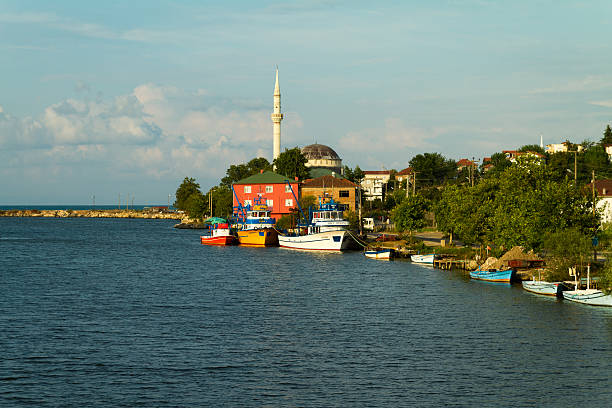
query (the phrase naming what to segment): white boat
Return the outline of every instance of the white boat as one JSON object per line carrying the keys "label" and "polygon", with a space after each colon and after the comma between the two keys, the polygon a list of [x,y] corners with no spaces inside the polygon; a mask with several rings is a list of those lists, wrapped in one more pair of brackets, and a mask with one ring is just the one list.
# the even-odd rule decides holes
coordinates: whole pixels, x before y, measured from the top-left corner
{"label": "white boat", "polygon": [[350,248],[352,242],[352,238],[348,230],[349,222],[343,219],[343,213],[340,209],[339,205],[332,199],[325,204],[320,197],[318,210],[310,210],[310,221],[306,227],[305,234],[278,234],[279,247],[304,250],[339,251]]}
{"label": "white boat", "polygon": [[411,255],[411,261],[415,263],[417,263],[428,264],[433,265],[435,256],[435,254],[427,254],[425,255]]}
{"label": "white boat", "polygon": [[605,306],[612,307],[612,295],[604,294],[601,290],[595,289],[582,289],[584,290],[563,291],[562,293],[565,300],[586,304],[596,306]]}
{"label": "white boat", "polygon": [[365,254],[366,257],[373,259],[391,259],[393,255],[393,249],[389,248],[377,248],[375,249],[369,250],[365,250],[364,254]]}
{"label": "white boat", "polygon": [[522,283],[523,289],[532,293],[548,296],[559,296],[560,292],[564,286],[563,282],[548,282],[534,279],[530,281],[523,281]]}
{"label": "white boat", "polygon": [[591,279],[590,276],[590,265],[587,266],[587,289],[577,289],[578,285],[577,274],[575,268],[570,268],[570,275],[575,277],[575,290],[569,291],[563,291],[562,294],[564,299],[570,301],[595,306],[603,306],[612,307],[612,294],[606,294],[599,290],[590,288]]}

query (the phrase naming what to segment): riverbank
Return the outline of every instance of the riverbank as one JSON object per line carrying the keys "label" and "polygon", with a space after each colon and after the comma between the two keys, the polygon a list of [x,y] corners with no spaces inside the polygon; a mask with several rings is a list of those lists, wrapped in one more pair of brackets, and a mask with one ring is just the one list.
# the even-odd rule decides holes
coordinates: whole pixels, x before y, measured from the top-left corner
{"label": "riverbank", "polygon": [[72,218],[127,218],[150,219],[166,219],[183,220],[187,221],[186,217],[183,213],[152,210],[132,210],[128,209],[102,210],[38,210],[34,209],[28,210],[0,210],[0,217],[39,217]]}

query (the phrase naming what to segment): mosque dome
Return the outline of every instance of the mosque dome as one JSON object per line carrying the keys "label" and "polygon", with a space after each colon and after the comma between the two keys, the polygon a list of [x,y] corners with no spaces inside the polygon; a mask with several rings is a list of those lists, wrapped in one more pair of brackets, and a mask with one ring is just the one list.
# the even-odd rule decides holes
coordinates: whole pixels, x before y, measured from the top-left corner
{"label": "mosque dome", "polygon": [[314,144],[303,147],[301,150],[302,154],[309,160],[339,160],[340,158],[336,152],[331,148],[325,145],[319,144]]}
{"label": "mosque dome", "polygon": [[342,161],[338,154],[333,149],[328,146],[320,144],[312,144],[302,148],[301,151],[308,161],[305,166],[312,168],[317,168],[326,169],[331,172],[342,173]]}

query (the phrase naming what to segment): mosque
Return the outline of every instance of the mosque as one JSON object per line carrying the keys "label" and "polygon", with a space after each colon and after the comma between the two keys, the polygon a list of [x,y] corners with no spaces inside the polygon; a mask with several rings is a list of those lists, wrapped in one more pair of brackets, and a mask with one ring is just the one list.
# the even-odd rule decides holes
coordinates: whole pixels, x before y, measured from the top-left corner
{"label": "mosque", "polygon": [[[343,172],[342,160],[336,152],[331,147],[316,143],[304,147],[300,150],[307,160],[306,166],[310,168],[311,177],[314,178],[334,173],[340,176]],[[276,159],[280,154],[280,143],[281,129],[280,127],[283,116],[281,112],[281,97],[278,76],[278,67],[276,70],[276,78],[274,92],[273,113],[270,115],[273,123],[273,159]]]}

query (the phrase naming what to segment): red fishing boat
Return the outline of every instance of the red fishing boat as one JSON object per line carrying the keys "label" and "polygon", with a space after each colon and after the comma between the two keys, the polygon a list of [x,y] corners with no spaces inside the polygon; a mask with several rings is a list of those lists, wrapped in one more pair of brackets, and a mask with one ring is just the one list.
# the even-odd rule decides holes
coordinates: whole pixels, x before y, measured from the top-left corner
{"label": "red fishing boat", "polygon": [[211,234],[207,235],[201,236],[201,244],[206,245],[216,245],[220,246],[231,245],[234,243],[235,237],[231,233],[228,223],[214,223],[211,227]]}

